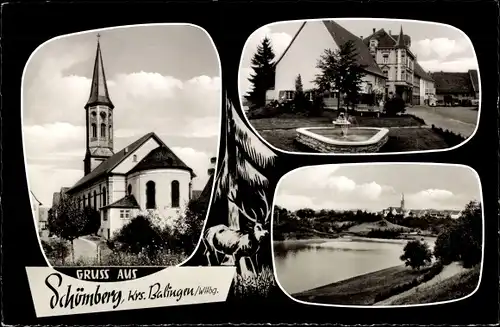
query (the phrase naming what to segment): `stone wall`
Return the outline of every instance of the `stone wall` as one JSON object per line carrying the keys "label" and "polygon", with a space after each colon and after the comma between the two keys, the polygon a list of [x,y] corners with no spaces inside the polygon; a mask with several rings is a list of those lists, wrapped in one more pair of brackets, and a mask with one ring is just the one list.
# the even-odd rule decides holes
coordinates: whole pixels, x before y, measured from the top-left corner
{"label": "stone wall", "polygon": [[388,135],[385,135],[379,142],[372,144],[368,145],[352,146],[353,145],[346,146],[330,144],[321,141],[309,136],[298,133],[297,132],[296,141],[317,152],[324,153],[371,153],[378,152],[382,146],[386,143],[388,139]]}

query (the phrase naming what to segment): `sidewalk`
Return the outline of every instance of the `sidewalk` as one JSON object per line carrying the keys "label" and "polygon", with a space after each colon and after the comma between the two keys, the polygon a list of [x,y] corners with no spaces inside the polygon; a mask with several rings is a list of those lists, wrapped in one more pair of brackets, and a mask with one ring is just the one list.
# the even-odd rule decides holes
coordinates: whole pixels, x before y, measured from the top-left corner
{"label": "sidewalk", "polygon": [[456,117],[453,117],[453,111],[448,112],[446,116],[438,111],[431,107],[425,107],[415,106],[406,108],[406,113],[414,115],[424,120],[428,126],[434,125],[438,127],[446,130],[447,129],[453,132],[461,135],[466,138],[470,137],[476,128],[476,124],[474,124],[460,120],[459,115],[461,108],[450,108],[450,110],[457,110],[457,114]]}

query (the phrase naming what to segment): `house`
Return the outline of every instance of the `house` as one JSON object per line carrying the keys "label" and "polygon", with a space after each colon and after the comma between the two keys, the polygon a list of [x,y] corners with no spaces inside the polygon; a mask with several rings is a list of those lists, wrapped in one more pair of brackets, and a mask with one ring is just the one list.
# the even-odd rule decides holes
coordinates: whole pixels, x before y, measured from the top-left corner
{"label": "house", "polygon": [[[425,72],[425,71],[416,60],[414,66],[414,71],[415,79],[418,79],[419,83],[418,84],[418,92],[414,91],[414,105],[427,105],[434,100],[436,96],[436,92],[435,88],[434,81],[429,73]],[[416,100],[415,96],[419,97]]]}
{"label": "house", "polygon": [[45,206],[40,206],[39,210],[38,229],[39,233],[41,233],[46,230],[47,230],[48,226],[48,220],[49,208]]}
{"label": "house", "polygon": [[[84,160],[84,176],[63,193],[75,198],[80,208],[90,207],[99,211],[101,217],[100,236],[109,239],[136,215],[140,210],[155,210],[165,217],[178,217],[192,198],[192,181],[196,176],[192,169],[187,165],[153,132],[144,135],[117,152],[114,148],[114,106],[109,95],[100,45],[98,40],[89,99],[85,105],[86,133],[86,152]],[[54,196],[59,202],[63,195],[61,191],[60,196]],[[216,163],[213,158],[210,163]]]}
{"label": "house", "polygon": [[42,206],[42,204],[37,198],[33,192],[33,191],[30,190],[30,199],[33,217],[34,217],[37,228],[39,224],[40,206]]}
{"label": "house", "polygon": [[[357,63],[364,66],[365,75],[361,86],[361,94],[370,94],[376,90],[382,91],[385,87],[386,78],[361,38],[357,37],[334,21],[305,21],[301,25],[285,50],[275,63],[275,75],[274,88],[268,91],[266,95],[268,100],[291,100],[294,96],[296,78],[300,73],[305,93],[317,87],[312,81],[320,71],[316,66],[319,59],[326,49],[337,50],[341,46],[349,41],[354,43]],[[335,109],[338,105],[338,92],[325,96],[325,107]]]}
{"label": "house", "polygon": [[[377,30],[373,27],[372,34],[362,40],[368,48],[370,53],[384,74],[387,78],[385,92],[387,96],[397,95],[404,99],[407,103],[418,104],[423,104],[425,99],[425,92],[432,89],[431,85],[432,79],[421,67],[417,61],[416,55],[410,50],[411,44],[411,37],[403,33],[403,27],[401,27],[399,35],[393,35],[391,31],[386,31],[382,29]],[[429,84],[426,89],[426,82]]]}
{"label": "house", "polygon": [[[431,74],[435,82],[437,100],[441,103],[445,102],[445,97],[460,100],[458,101],[476,99],[476,95],[479,96],[479,92],[476,93],[471,76],[472,74],[468,72],[435,72]],[[480,89],[478,85],[477,90]]]}

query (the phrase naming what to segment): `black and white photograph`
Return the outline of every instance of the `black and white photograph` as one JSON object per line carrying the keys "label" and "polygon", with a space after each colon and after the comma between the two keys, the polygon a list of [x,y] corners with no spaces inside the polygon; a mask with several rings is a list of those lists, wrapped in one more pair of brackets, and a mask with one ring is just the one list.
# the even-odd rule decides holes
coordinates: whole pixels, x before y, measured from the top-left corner
{"label": "black and white photograph", "polygon": [[439,303],[462,299],[474,293],[479,285],[482,273],[484,227],[481,184],[477,173],[468,166],[444,164],[402,163],[371,163],[311,166],[300,168],[285,175],[279,183],[276,190],[272,232],[275,274],[280,287],[292,298],[303,303],[348,306],[403,306]]}
{"label": "black and white photograph", "polygon": [[221,100],[220,59],[210,35],[200,27],[187,24],[158,24],[119,27],[62,36],[48,41],[34,51],[25,67],[22,88],[23,141],[33,216],[46,259],[53,266],[168,266],[180,264],[188,259],[198,245],[211,197],[220,136]]}
{"label": "black and white photograph", "polygon": [[240,62],[239,81],[240,100],[252,127],[274,148],[291,153],[347,153],[352,154],[418,152],[450,149],[461,145],[475,133],[480,111],[480,81],[477,58],[472,43],[466,34],[451,25],[420,21],[389,19],[348,19],[293,21],[277,22],[261,27],[247,39]]}

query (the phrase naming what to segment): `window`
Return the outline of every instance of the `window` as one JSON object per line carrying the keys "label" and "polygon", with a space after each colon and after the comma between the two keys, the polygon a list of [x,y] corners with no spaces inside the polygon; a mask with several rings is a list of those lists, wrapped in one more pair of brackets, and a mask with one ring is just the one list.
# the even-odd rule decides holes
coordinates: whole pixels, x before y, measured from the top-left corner
{"label": "window", "polygon": [[95,137],[93,138],[97,137],[97,128],[95,123],[92,123],[91,127],[92,129],[92,137]]}
{"label": "window", "polygon": [[83,208],[85,208],[86,202],[86,198],[84,194],[83,196],[83,201],[82,199]]}
{"label": "window", "polygon": [[109,135],[108,133],[110,140],[112,137],[112,127],[113,126],[109,125]]}
{"label": "window", "polygon": [[89,191],[88,196],[88,206],[91,207],[91,194]]}
{"label": "window", "polygon": [[384,69],[383,74],[385,77],[388,77],[388,72],[389,71],[385,70]]}
{"label": "window", "polygon": [[94,189],[94,209],[97,209],[97,193]]}
{"label": "window", "polygon": [[93,117],[96,117],[96,112],[94,111],[92,111],[91,114]]}
{"label": "window", "polygon": [[174,208],[178,208],[179,206],[179,200],[180,196],[179,183],[177,180],[173,180],[171,184],[171,206]]}
{"label": "window", "polygon": [[100,115],[102,119],[105,119],[106,118],[106,114],[103,110],[101,113],[100,111]]}
{"label": "window", "polygon": [[106,204],[107,197],[106,194],[106,189],[107,188],[103,187],[102,192],[102,206],[105,206]]}
{"label": "window", "polygon": [[128,186],[128,195],[131,195],[132,191],[132,186],[130,183]]}
{"label": "window", "polygon": [[120,210],[120,218],[123,219],[129,219],[130,217],[130,210]]}
{"label": "window", "polygon": [[105,137],[106,135],[106,126],[103,122],[101,125],[101,137]]}
{"label": "window", "polygon": [[390,57],[386,54],[384,54],[383,57],[383,63],[386,64],[388,63],[388,57]]}
{"label": "window", "polygon": [[107,221],[108,219],[108,212],[106,209],[103,213],[103,221]]}
{"label": "window", "polygon": [[133,155],[133,162],[137,162],[137,155]]}
{"label": "window", "polygon": [[156,208],[155,195],[155,183],[152,181],[148,181],[146,184],[146,209],[154,209]]}

